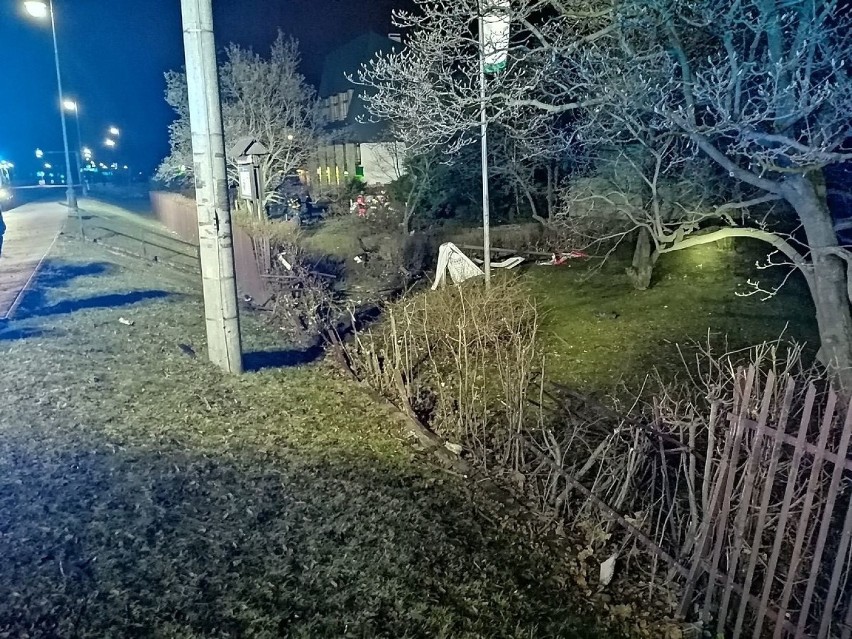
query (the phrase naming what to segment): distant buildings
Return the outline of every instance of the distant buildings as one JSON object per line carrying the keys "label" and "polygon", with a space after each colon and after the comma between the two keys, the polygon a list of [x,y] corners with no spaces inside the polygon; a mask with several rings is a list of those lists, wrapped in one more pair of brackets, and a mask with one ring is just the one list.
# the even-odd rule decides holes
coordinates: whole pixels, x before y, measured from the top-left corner
{"label": "distant buildings", "polygon": [[333,190],[346,184],[357,176],[366,186],[388,184],[400,176],[402,171],[399,161],[398,145],[392,140],[387,123],[372,121],[363,101],[359,96],[365,90],[348,80],[347,76],[356,77],[361,66],[380,52],[389,52],[392,48],[401,46],[397,39],[371,32],[360,36],[336,49],[326,57],[318,91],[326,121],[327,144],[319,147],[315,158],[302,173],[302,180],[319,192]]}

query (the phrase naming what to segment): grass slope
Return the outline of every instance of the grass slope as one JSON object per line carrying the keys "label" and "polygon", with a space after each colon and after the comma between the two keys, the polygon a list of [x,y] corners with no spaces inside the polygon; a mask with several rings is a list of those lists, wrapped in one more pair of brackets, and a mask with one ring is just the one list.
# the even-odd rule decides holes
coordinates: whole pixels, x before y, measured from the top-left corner
{"label": "grass slope", "polygon": [[[463,480],[436,469],[395,432],[382,408],[321,363],[263,371],[227,378],[203,361],[202,304],[196,288],[187,282],[167,279],[164,267],[119,261],[94,247],[61,241],[19,317],[0,329],[0,637],[602,637],[571,599],[570,576],[553,564],[560,563],[502,521],[497,510],[468,492]],[[248,320],[245,343],[252,362],[300,362],[305,355],[282,350]],[[186,343],[200,354],[195,360],[178,346]]]}
{"label": "grass slope", "polygon": [[766,289],[779,283],[785,272],[756,271],[753,263],[765,261],[764,244],[742,241],[735,251],[730,244],[701,246],[662,256],[651,288],[646,291],[633,291],[624,272],[629,256],[616,255],[599,272],[589,277],[588,263],[579,262],[567,267],[535,267],[528,272],[531,286],[548,311],[545,327],[550,337],[550,372],[553,377],[588,392],[610,391],[620,382],[637,391],[651,367],[658,367],[667,377],[684,371],[678,344],[690,351],[690,344],[711,342],[717,348],[741,348],[783,336],[807,343],[812,354],[818,346],[813,305],[803,280],[793,277],[775,298],[762,302],[759,296],[744,297],[736,295],[749,290],[745,280],[758,278]]}

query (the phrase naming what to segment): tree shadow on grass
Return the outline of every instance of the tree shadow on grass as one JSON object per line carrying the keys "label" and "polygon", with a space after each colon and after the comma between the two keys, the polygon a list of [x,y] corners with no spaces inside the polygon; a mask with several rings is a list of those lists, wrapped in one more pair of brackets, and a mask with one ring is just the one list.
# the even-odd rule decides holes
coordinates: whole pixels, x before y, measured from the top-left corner
{"label": "tree shadow on grass", "polygon": [[458,488],[358,450],[338,449],[316,457],[307,451],[246,448],[202,454],[166,446],[153,453],[134,448],[106,449],[83,433],[61,433],[52,428],[47,432],[4,433],[1,440],[8,460],[3,472],[8,487],[0,495],[0,628],[33,636],[481,637],[558,637],[565,639],[604,637],[566,601],[570,591],[553,571],[554,558],[533,549],[519,534],[503,528],[478,512]]}
{"label": "tree shadow on grass", "polygon": [[52,334],[54,332],[37,327],[6,328],[6,321],[0,319],[0,342],[26,339],[36,337],[44,337]]}
{"label": "tree shadow on grass", "polygon": [[244,353],[243,358],[244,370],[254,372],[266,369],[270,369],[291,367],[313,363],[322,357],[324,350],[321,345],[316,344],[305,349],[299,350],[290,350],[284,349],[280,350],[256,351]]}
{"label": "tree shadow on grass", "polygon": [[[79,310],[113,308],[122,307],[142,301],[158,299],[174,295],[170,292],[158,289],[123,293],[114,293],[78,298],[67,298],[55,303],[49,302],[51,292],[63,288],[69,288],[74,279],[107,275],[115,271],[119,267],[108,262],[74,263],[66,263],[49,260],[42,267],[30,289],[25,293],[21,304],[15,316],[16,320],[69,314]],[[37,336],[37,328],[18,329],[22,335],[16,338]]]}
{"label": "tree shadow on grass", "polygon": [[88,277],[104,275],[112,272],[118,267],[106,262],[94,262],[86,264],[75,264],[59,263],[52,261],[46,261],[42,267],[36,279],[38,285],[48,288],[55,288],[67,284],[72,280],[79,277]]}
{"label": "tree shadow on grass", "polygon": [[33,283],[24,294],[19,308],[16,317],[32,316],[41,308],[48,306],[48,292],[54,289],[66,287],[76,278],[101,276],[113,272],[116,266],[105,262],[94,262],[85,264],[60,262],[53,260],[47,260],[40,269]]}
{"label": "tree shadow on grass", "polygon": [[174,294],[163,290],[149,290],[147,291],[136,291],[128,293],[122,293],[99,295],[86,298],[63,300],[55,304],[23,309],[19,314],[20,319],[60,315],[88,309],[95,309],[116,308],[130,305],[142,301],[166,298]]}

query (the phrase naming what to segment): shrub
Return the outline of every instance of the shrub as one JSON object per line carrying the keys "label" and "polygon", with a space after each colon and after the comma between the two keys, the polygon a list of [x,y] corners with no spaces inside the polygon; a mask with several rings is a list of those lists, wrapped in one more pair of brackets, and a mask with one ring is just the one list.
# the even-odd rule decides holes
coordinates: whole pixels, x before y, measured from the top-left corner
{"label": "shrub", "polygon": [[358,335],[351,358],[355,363],[357,373],[394,401],[410,407],[442,437],[463,446],[478,463],[486,465],[495,460],[503,466],[516,467],[521,463],[517,434],[538,421],[528,410],[527,396],[535,374],[542,364],[539,311],[530,294],[516,278],[495,279],[489,291],[478,280],[404,298],[388,306],[385,320],[379,327]]}

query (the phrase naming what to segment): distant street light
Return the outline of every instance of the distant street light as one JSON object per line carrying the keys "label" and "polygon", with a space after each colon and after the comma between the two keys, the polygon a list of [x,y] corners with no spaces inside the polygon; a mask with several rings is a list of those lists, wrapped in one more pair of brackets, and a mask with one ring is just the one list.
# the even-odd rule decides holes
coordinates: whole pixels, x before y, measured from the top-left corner
{"label": "distant street light", "polygon": [[104,144],[108,147],[115,147],[116,145],[116,141],[112,139],[108,138],[104,140]]}
{"label": "distant street light", "polygon": [[[53,43],[57,83],[60,104],[64,104],[65,100],[63,94],[60,65],[53,4],[53,0],[42,1],[38,0],[25,0],[24,5],[25,10],[33,17],[39,19],[50,19],[50,23]],[[71,160],[64,109],[60,109],[61,120],[66,166],[66,192],[67,204],[70,209],[78,212],[78,217],[82,235],[82,219],[79,215],[76,194],[74,190],[73,177],[71,166]]]}
{"label": "distant street light", "polygon": [[80,125],[79,110],[79,106],[77,102],[69,99],[65,99],[62,104],[64,109],[73,112],[75,116],[76,127],[77,131],[77,150],[75,153],[75,157],[77,165],[78,177],[81,187],[82,196],[87,196],[87,187],[84,179],[82,166],[81,155],[82,139]]}
{"label": "distant street light", "polygon": [[115,126],[111,126],[108,130],[110,135],[115,136],[119,136],[120,134],[120,130],[116,127]]}
{"label": "distant street light", "polygon": [[35,151],[35,154],[36,158],[40,159],[44,156],[44,152],[39,148],[38,147]]}

